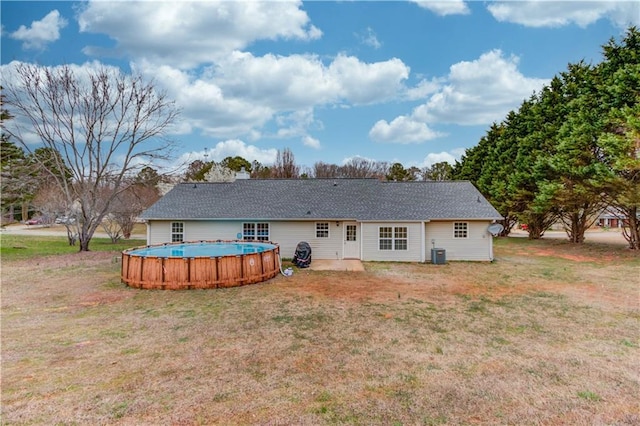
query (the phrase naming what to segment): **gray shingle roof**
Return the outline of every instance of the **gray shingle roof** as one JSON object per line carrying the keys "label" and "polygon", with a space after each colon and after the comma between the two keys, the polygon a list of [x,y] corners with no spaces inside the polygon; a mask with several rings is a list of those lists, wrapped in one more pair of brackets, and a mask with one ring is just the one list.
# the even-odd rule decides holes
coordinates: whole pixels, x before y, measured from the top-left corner
{"label": "gray shingle roof", "polygon": [[386,182],[375,179],[285,179],[281,180],[241,180],[225,183],[180,183],[141,215],[142,219],[197,220],[216,219],[288,220],[319,219],[350,219],[362,221],[385,220],[406,221],[444,219],[501,219],[500,215],[469,181],[423,182]]}

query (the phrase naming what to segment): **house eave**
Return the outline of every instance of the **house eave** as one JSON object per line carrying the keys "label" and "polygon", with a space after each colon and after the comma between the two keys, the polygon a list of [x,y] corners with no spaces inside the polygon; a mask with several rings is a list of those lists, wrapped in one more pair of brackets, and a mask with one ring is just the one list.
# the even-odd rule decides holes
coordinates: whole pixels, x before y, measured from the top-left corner
{"label": "house eave", "polygon": [[209,218],[196,218],[174,217],[170,218],[164,217],[144,217],[143,221],[196,221],[200,222],[213,221],[253,221],[288,222],[323,221],[337,221],[342,222],[346,221],[364,223],[411,223],[422,222],[445,221],[490,221],[501,220],[503,217],[482,217],[480,218],[460,217],[405,219],[362,219],[343,217],[307,217],[285,218],[268,218],[264,217],[258,218],[241,217]]}
{"label": "house eave", "polygon": [[320,217],[309,217],[287,218],[268,218],[264,217],[260,218],[251,217],[213,218],[178,218],[174,217],[170,218],[155,217],[155,218],[147,217],[142,219],[146,221],[255,221],[277,221],[282,222],[295,221],[299,222],[306,221],[360,221],[360,220],[353,218]]}

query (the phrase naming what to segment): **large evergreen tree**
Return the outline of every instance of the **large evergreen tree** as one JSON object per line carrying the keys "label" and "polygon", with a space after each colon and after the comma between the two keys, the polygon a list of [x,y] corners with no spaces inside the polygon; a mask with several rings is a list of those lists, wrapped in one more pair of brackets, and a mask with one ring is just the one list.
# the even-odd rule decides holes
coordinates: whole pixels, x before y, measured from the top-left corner
{"label": "large evergreen tree", "polygon": [[601,84],[601,94],[600,101],[605,112],[604,123],[604,131],[599,137],[600,158],[610,172],[609,200],[614,210],[623,216],[625,225],[623,229],[623,234],[627,240],[631,249],[640,250],[640,73],[640,32],[635,28],[631,28],[619,45],[613,38],[603,48],[605,59],[598,67]]}
{"label": "large evergreen tree", "polygon": [[636,28],[632,26],[620,44],[613,39],[603,47],[604,60],[600,64],[592,65],[582,62],[571,64],[538,93],[522,103],[518,111],[510,113],[502,123],[493,125],[475,147],[468,149],[454,169],[454,178],[471,180],[503,215],[506,229],[514,216],[528,225],[530,238],[540,238],[556,219],[561,221],[571,241],[578,243],[584,241],[585,231],[610,204],[624,216],[626,226],[624,231],[631,248],[639,249],[640,241],[638,209],[640,194],[640,136],[640,36]]}

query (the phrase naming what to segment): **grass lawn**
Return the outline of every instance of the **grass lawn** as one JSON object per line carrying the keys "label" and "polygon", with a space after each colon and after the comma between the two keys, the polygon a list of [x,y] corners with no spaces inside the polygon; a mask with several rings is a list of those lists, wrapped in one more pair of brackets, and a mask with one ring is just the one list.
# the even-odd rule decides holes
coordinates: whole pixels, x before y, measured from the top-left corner
{"label": "grass lawn", "polygon": [[126,242],[114,251],[96,241],[92,252],[54,254],[62,245],[36,236],[12,241],[2,238],[2,424],[363,424],[640,424],[639,392],[640,354],[640,256],[622,246],[592,243],[579,246],[554,240],[498,239],[495,244],[495,263],[456,262],[443,265],[365,262],[366,272],[335,272],[296,270],[292,277],[278,277],[260,284],[222,290],[152,291],[130,289],[119,282],[118,250],[145,242]]}
{"label": "grass lawn", "polygon": [[[66,237],[54,236],[40,236],[6,235],[2,235],[0,247],[0,255],[3,261],[7,261],[19,259],[32,259],[43,256],[73,253],[77,253],[79,249],[78,244],[72,246],[68,244]],[[120,252],[125,249],[133,247],[145,245],[146,239],[137,239],[121,240],[117,243],[113,244],[109,238],[93,238],[89,245],[90,251],[111,252]]]}

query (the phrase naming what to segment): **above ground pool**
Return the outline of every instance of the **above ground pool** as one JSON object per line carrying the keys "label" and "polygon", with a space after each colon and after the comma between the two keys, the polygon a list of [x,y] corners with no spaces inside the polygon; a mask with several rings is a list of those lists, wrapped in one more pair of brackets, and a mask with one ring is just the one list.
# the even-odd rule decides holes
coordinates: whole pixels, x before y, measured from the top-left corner
{"label": "above ground pool", "polygon": [[193,242],[170,243],[140,247],[123,251],[122,258],[121,278],[123,282],[132,287],[148,289],[195,289],[231,287],[261,282],[276,276],[280,270],[278,245],[272,243],[249,241],[197,241]]}

